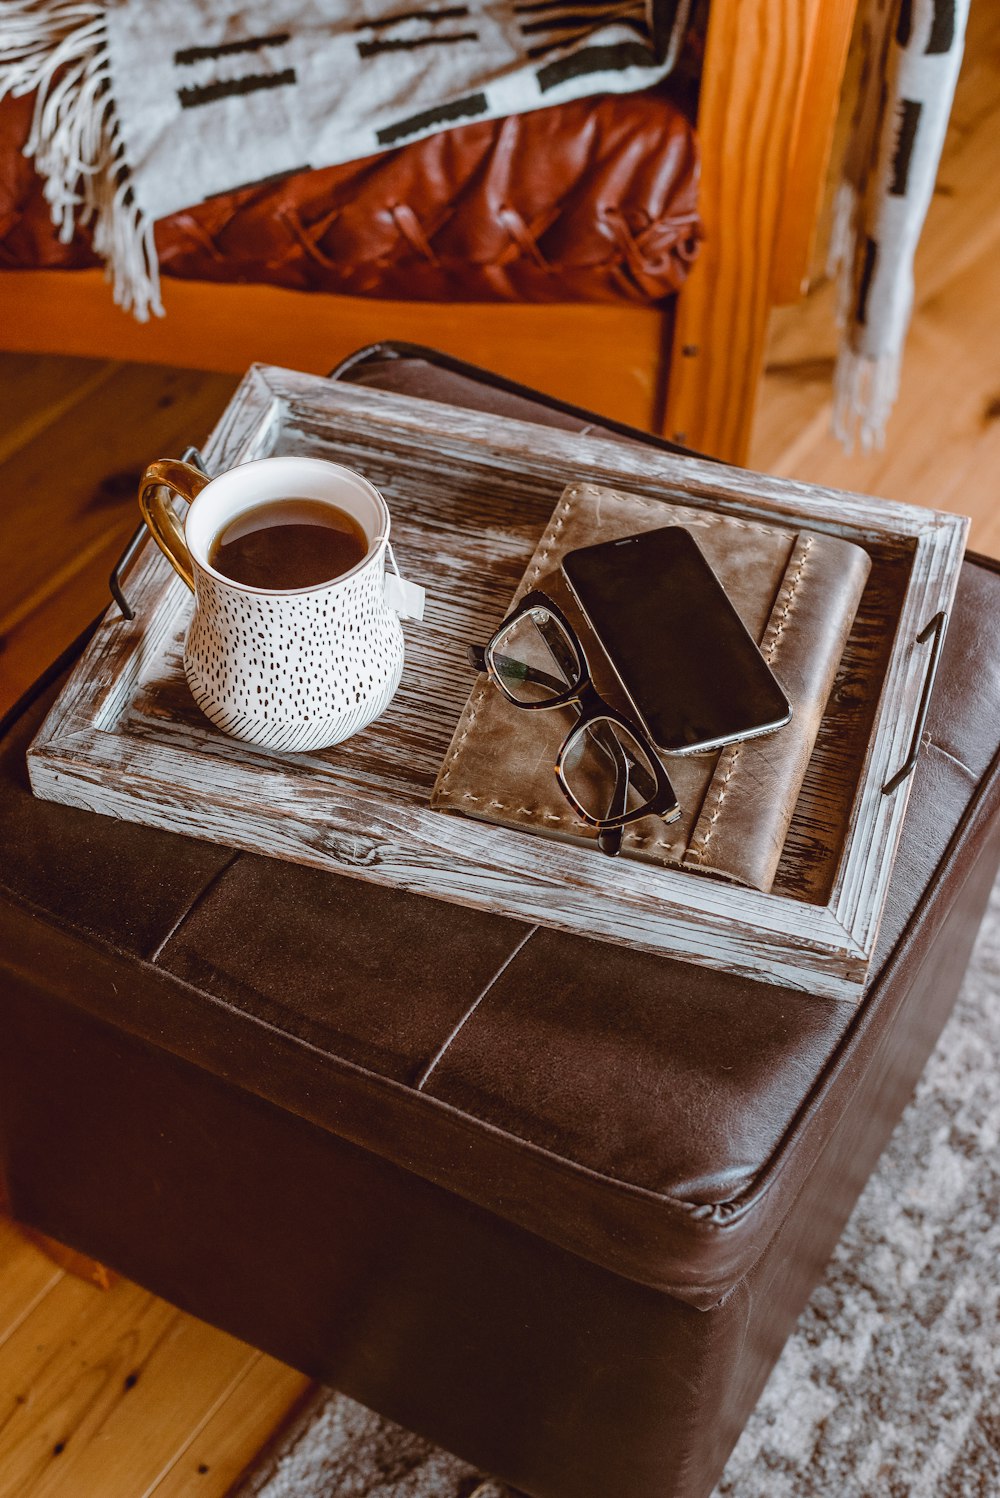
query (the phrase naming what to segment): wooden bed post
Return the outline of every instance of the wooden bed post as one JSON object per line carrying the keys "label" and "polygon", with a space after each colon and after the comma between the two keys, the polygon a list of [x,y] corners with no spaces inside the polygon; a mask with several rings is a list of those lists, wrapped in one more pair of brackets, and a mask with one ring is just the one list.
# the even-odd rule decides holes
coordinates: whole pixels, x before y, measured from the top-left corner
{"label": "wooden bed post", "polygon": [[829,157],[856,0],[711,0],[698,120],[702,159],[701,212],[707,234],[700,258],[678,298],[663,430],[666,437],[735,463],[745,461],[762,365],[770,306],[799,296],[806,275]]}

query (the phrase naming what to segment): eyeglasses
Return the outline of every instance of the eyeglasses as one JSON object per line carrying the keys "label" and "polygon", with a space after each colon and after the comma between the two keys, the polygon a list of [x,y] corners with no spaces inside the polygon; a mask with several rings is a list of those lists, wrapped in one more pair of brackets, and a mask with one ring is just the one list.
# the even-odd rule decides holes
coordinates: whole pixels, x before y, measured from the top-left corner
{"label": "eyeglasses", "polygon": [[530,711],[574,707],[579,719],[565,737],[554,764],[558,785],[575,813],[588,825],[598,828],[601,851],[613,856],[620,851],[622,828],[641,818],[656,814],[669,823],[681,814],[671,782],[645,732],[604,700],[595,689],[584,650],[564,614],[546,594],[537,590],[528,594],[484,646],[469,646],[468,659],[476,670],[485,671],[513,706]]}

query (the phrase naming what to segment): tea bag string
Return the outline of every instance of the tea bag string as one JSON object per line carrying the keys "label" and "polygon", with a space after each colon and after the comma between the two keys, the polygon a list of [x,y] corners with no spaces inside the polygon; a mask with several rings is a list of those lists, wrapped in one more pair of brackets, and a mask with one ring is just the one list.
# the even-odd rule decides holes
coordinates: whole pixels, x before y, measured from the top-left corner
{"label": "tea bag string", "polygon": [[393,571],[398,578],[402,579],[402,575],[398,566],[391,543],[387,535],[383,535],[379,539],[384,544],[388,560],[392,567]]}

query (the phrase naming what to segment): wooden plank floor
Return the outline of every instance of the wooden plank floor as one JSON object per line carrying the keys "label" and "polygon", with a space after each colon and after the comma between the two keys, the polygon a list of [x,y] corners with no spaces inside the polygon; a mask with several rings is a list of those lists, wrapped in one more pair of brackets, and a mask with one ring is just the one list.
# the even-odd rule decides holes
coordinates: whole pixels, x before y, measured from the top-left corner
{"label": "wooden plank floor", "polygon": [[[307,1387],[301,1376],[122,1280],[103,1291],[64,1272],[8,1223],[0,1222],[0,1498],[220,1498]],[[803,305],[775,317],[752,454],[753,467],[972,514],[972,545],[1000,558],[1000,201],[993,186],[1000,175],[1000,12],[974,4],[968,52],[939,183],[919,258],[917,310],[907,350],[901,394],[884,453],[844,455],[827,434],[833,337],[830,288],[820,284]],[[133,526],[135,477],[145,461],[203,438],[235,383],[226,376],[72,359],[0,356],[0,545],[4,582],[0,603],[0,711],[102,605],[107,570]]]}

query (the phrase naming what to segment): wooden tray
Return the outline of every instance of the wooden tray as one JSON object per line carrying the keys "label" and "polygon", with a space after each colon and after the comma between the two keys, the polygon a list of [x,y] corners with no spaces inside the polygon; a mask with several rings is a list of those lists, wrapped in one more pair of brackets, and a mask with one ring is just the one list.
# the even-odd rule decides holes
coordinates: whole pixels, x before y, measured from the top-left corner
{"label": "wooden tray", "polygon": [[[32,788],[46,798],[259,852],[784,984],[813,994],[858,1000],[868,970],[910,785],[906,778],[888,795],[882,789],[908,756],[932,651],[916,637],[952,599],[968,522],[952,515],[817,488],[666,454],[264,367],[249,371],[204,450],[210,473],[269,454],[305,452],[359,468],[383,491],[392,511],[394,544],[403,570],[429,588],[425,623],[406,626],[407,662],[400,690],[385,717],[350,742],[315,754],[283,755],[254,749],[219,734],[196,709],[182,676],[181,653],[191,597],[150,541],[141,552],[127,587],[137,618],[128,622],[112,607],[28,751]],[[598,853],[430,810],[428,796],[473,679],[465,661],[465,643],[485,640],[499,621],[564,484],[573,478],[617,485],[633,492],[843,535],[868,548],[872,574],[808,772],[773,892],[765,895],[686,872],[606,859]]]}

